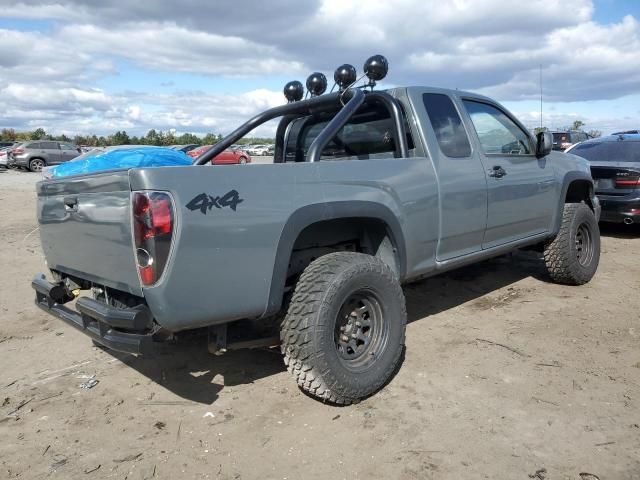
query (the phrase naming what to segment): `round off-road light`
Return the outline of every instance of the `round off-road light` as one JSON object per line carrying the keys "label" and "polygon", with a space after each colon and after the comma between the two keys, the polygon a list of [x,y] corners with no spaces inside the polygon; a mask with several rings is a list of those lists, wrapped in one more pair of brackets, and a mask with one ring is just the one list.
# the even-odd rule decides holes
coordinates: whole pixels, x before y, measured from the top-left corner
{"label": "round off-road light", "polygon": [[327,87],[327,80],[324,74],[318,72],[314,72],[307,78],[306,83],[307,90],[311,93],[311,96],[317,96],[321,95],[326,91]]}
{"label": "round off-road light", "polygon": [[374,55],[369,57],[365,63],[364,62],[363,70],[367,77],[373,82],[381,80],[387,75],[388,69],[388,61],[384,56],[380,55]]}
{"label": "round off-road light", "polygon": [[336,69],[334,73],[334,80],[341,90],[345,89],[356,81],[357,75],[356,69],[353,65],[347,64],[343,64]]}
{"label": "round off-road light", "polygon": [[297,81],[291,81],[286,84],[283,91],[284,95],[289,103],[299,101],[303,98],[304,92],[304,88],[301,82]]}

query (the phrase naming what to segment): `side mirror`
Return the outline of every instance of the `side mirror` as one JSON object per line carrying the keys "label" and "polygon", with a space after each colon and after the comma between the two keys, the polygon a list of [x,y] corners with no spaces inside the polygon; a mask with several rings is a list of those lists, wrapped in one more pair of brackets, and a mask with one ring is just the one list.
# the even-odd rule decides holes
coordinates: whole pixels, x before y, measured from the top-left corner
{"label": "side mirror", "polygon": [[552,150],[553,142],[553,136],[550,132],[544,131],[538,133],[536,137],[536,157],[541,158],[550,154]]}

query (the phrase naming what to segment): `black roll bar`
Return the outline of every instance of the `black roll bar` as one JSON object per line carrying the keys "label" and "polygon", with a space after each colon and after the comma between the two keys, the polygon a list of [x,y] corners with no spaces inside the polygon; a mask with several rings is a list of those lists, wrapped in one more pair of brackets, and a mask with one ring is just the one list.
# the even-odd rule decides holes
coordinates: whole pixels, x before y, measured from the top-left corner
{"label": "black roll bar", "polygon": [[[238,140],[261,124],[278,117],[285,116],[278,129],[278,135],[296,116],[311,115],[317,112],[335,108],[340,106],[342,92],[337,92],[272,108],[253,117],[194,160],[193,165],[204,165],[221,153]],[[360,89],[350,89],[345,97],[350,97],[346,103],[318,135],[310,147],[307,156],[309,162],[318,161],[324,148],[348,121],[363,103],[365,99],[365,92]],[[394,128],[397,140],[396,149],[396,154],[401,157],[407,157],[408,153],[405,128],[401,110],[397,100],[386,92],[376,91],[367,92],[366,96],[379,99],[387,108],[394,122]],[[284,151],[284,145],[277,145],[276,155]]]}

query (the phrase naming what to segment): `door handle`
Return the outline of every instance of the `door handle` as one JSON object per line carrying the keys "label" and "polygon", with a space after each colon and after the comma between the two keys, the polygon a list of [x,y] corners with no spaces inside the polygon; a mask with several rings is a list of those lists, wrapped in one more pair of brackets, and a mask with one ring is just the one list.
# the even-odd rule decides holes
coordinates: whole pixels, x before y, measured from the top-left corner
{"label": "door handle", "polygon": [[495,166],[487,172],[489,177],[500,178],[504,177],[507,173],[501,166]]}

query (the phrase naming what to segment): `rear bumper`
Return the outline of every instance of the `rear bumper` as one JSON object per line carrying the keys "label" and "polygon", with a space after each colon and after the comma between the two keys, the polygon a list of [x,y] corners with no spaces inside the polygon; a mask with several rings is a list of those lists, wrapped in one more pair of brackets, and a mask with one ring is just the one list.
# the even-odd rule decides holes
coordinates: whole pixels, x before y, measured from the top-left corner
{"label": "rear bumper", "polygon": [[630,223],[628,222],[640,223],[640,192],[637,195],[631,198],[619,198],[607,196],[603,196],[599,197],[602,210],[600,221],[607,222],[621,223],[623,222]]}
{"label": "rear bumper", "polygon": [[[155,348],[154,335],[152,328],[152,316],[148,309],[144,306],[122,309],[116,308],[86,297],[79,298],[76,303],[77,312],[64,306],[60,285],[48,282],[43,274],[39,274],[32,280],[32,286],[37,294],[35,302],[38,307],[84,333],[97,342],[113,350],[127,353],[147,355],[153,352]],[[145,331],[145,333],[134,333],[126,332],[119,329]]]}
{"label": "rear bumper", "polygon": [[18,157],[12,156],[12,157],[8,159],[8,165],[15,166],[21,166],[25,167],[28,166],[29,161],[29,157]]}

